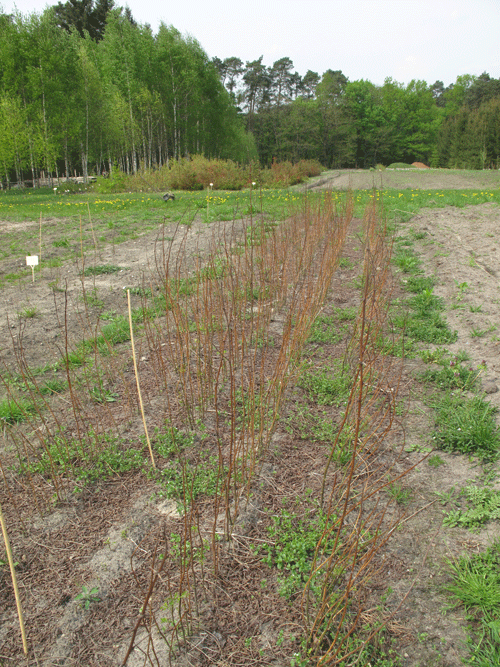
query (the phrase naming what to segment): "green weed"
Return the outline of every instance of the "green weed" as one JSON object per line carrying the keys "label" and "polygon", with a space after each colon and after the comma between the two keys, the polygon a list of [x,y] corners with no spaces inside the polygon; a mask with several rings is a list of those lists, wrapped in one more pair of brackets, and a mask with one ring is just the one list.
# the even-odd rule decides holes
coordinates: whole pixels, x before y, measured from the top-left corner
{"label": "green weed", "polygon": [[446,591],[452,599],[453,607],[463,606],[468,615],[469,620],[476,622],[468,627],[468,645],[471,655],[467,663],[482,667],[489,667],[500,664],[500,544],[498,540],[483,553],[470,556],[464,556],[449,564],[452,582],[446,586]]}
{"label": "green weed", "polygon": [[28,306],[18,313],[19,318],[26,319],[31,319],[36,317],[39,315],[39,311],[37,307],[35,306]]}
{"label": "green weed", "polygon": [[332,405],[339,406],[343,404],[349,395],[351,387],[351,379],[349,374],[346,369],[342,367],[341,363],[337,362],[330,368],[305,372],[298,384],[320,405]]}
{"label": "green weed", "polygon": [[447,514],[443,522],[444,525],[454,527],[458,526],[468,528],[477,528],[491,520],[496,520],[500,519],[500,492],[485,486],[468,485],[461,491],[460,495],[464,497],[467,505],[466,509],[456,509]]}
{"label": "green weed", "polygon": [[478,372],[470,368],[466,368],[452,361],[438,369],[429,369],[420,374],[418,377],[422,382],[431,383],[442,389],[451,389],[472,390],[477,384]]}
{"label": "green weed", "polygon": [[84,276],[89,276],[105,274],[109,274],[116,273],[124,269],[123,267],[107,264],[102,265],[90,266],[84,269]]}
{"label": "green weed", "polygon": [[334,316],[324,315],[318,315],[314,321],[307,342],[311,343],[328,344],[335,344],[340,342],[343,338],[347,329],[345,326],[339,327],[337,320]]}
{"label": "green weed", "polygon": [[429,466],[437,468],[445,464],[445,461],[438,455],[433,455],[435,456],[430,456],[427,461]]}
{"label": "green weed", "polygon": [[462,396],[456,396],[449,392],[437,398],[431,404],[435,411],[436,430],[434,438],[437,445],[441,450],[476,455],[482,459],[496,456],[500,445],[500,435],[494,416],[497,409],[478,396],[469,399]]}
{"label": "green weed", "polygon": [[417,273],[420,269],[420,260],[412,253],[408,251],[404,251],[397,254],[394,258],[394,264],[404,273]]}
{"label": "green weed", "polygon": [[36,406],[31,402],[25,399],[19,398],[14,399],[12,398],[6,398],[0,401],[0,423],[2,422],[6,424],[14,424],[22,422],[31,414],[35,412]]}
{"label": "green weed", "polygon": [[[309,577],[312,560],[319,541],[331,529],[336,517],[328,517],[320,511],[315,517],[297,516],[285,510],[277,517],[273,517],[272,523],[268,528],[270,542],[260,546],[259,551],[264,553],[263,561],[271,567],[275,567],[285,575],[279,579],[279,594],[289,599],[302,589]],[[323,540],[323,550],[333,549],[334,535],[332,530],[331,538]],[[315,590],[314,584],[311,589]]]}
{"label": "green weed", "polygon": [[81,607],[87,610],[90,608],[91,604],[93,604],[100,601],[100,597],[98,595],[98,588],[94,587],[89,590],[86,586],[82,586],[82,592],[75,596],[75,600],[81,601],[80,602]]}
{"label": "green weed", "polygon": [[53,241],[52,245],[57,248],[69,248],[70,244],[69,240],[65,237],[64,238]]}
{"label": "green weed", "polygon": [[97,441],[95,447],[91,448],[86,443],[75,440],[68,440],[62,435],[56,435],[40,450],[36,459],[32,459],[28,464],[24,461],[20,460],[20,469],[22,473],[26,468],[32,473],[38,473],[42,475],[73,475],[75,480],[86,483],[108,478],[113,475],[141,468],[144,464],[145,460],[142,452],[136,449],[124,447],[113,434],[106,433],[99,436],[94,435]]}
{"label": "green weed", "polygon": [[354,268],[354,264],[350,259],[345,257],[341,257],[339,261],[339,267],[343,269],[350,269]]}
{"label": "green weed", "polygon": [[334,308],[334,313],[337,320],[341,322],[346,321],[352,321],[356,319],[358,312],[357,308],[353,307],[349,307],[343,308],[337,307],[339,308]]}
{"label": "green weed", "polygon": [[404,487],[400,484],[396,483],[392,483],[387,486],[387,492],[391,498],[404,507],[410,503],[412,496],[412,491],[409,489]]}
{"label": "green weed", "polygon": [[431,277],[419,275],[410,276],[403,281],[403,285],[406,290],[413,293],[418,293],[422,292],[426,290],[432,290],[435,285],[435,280]]}
{"label": "green weed", "polygon": [[[221,486],[221,475],[218,458],[212,456],[199,461],[197,465],[184,465],[178,460],[172,461],[170,465],[157,472],[156,479],[161,488],[160,496],[176,500],[180,503],[188,506],[193,501],[201,495],[208,496],[214,496]],[[226,474],[227,470],[223,470],[222,475]]]}
{"label": "green weed", "polygon": [[393,324],[404,331],[405,336],[419,342],[424,342],[430,344],[447,344],[455,342],[458,336],[457,332],[450,329],[445,319],[436,311],[431,311],[424,316],[421,314],[416,314],[411,312],[404,314],[398,314],[393,317]]}

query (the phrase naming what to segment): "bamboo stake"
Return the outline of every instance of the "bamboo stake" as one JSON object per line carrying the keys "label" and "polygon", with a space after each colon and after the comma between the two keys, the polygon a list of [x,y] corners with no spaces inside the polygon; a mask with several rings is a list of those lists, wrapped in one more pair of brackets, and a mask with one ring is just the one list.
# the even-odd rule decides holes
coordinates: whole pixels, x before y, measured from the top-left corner
{"label": "bamboo stake", "polygon": [[40,263],[40,267],[41,269],[42,253],[42,213],[40,213],[40,217],[39,234],[39,253]]}
{"label": "bamboo stake", "polygon": [[146,422],[145,418],[143,405],[138,372],[136,358],[133,333],[132,316],[131,308],[130,291],[131,290],[127,289],[128,311],[131,340],[131,344],[134,368],[140,407],[144,429],[147,442],[153,467],[156,468],[154,457],[150,441]]}
{"label": "bamboo stake", "polygon": [[13,585],[17,608],[23,645],[23,650],[25,655],[28,655],[28,650],[25,630],[22,609],[13,559],[6,527],[1,506],[0,503],[0,522],[5,545]]}
{"label": "bamboo stake", "polygon": [[93,239],[95,254],[94,252],[95,258],[97,255],[97,241],[96,239],[93,225],[91,215],[89,202],[87,201],[88,212],[90,225]]}

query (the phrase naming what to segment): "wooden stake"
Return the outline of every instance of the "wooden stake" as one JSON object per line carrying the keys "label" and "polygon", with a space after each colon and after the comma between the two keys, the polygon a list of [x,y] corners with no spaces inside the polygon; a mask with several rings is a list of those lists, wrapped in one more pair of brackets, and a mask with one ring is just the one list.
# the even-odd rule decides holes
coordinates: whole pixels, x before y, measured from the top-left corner
{"label": "wooden stake", "polygon": [[42,213],[40,213],[40,217],[39,236],[39,255],[40,267],[41,269],[42,253]]}
{"label": "wooden stake", "polygon": [[0,522],[6,550],[14,591],[18,614],[23,645],[23,650],[25,655],[28,655],[28,650],[25,630],[22,609],[17,582],[17,579],[10,544],[4,519],[2,509],[0,503]]}
{"label": "wooden stake", "polygon": [[129,319],[129,324],[131,339],[131,344],[134,368],[140,407],[145,434],[148,446],[153,467],[156,468],[152,447],[150,441],[144,412],[137,366],[136,359],[134,341],[133,333],[132,316],[130,294],[130,290],[127,288],[128,311]]}

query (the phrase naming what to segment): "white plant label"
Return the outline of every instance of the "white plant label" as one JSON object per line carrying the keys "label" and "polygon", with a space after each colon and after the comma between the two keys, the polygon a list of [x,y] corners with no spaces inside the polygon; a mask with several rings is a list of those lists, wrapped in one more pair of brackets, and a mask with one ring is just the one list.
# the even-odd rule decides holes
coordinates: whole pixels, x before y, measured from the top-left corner
{"label": "white plant label", "polygon": [[37,266],[39,262],[39,259],[37,255],[34,255],[30,256],[26,256],[26,262],[27,266]]}

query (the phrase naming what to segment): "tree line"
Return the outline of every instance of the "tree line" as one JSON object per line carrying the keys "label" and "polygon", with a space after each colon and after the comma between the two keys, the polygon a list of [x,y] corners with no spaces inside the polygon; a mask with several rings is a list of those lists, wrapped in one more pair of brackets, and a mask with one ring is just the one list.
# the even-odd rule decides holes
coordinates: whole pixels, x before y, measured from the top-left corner
{"label": "tree line", "polygon": [[137,24],[129,10],[114,6],[113,0],[69,0],[32,15],[0,13],[0,180],[35,180],[45,173],[61,176],[101,174],[117,168],[132,174],[143,168],[155,168],[194,154],[245,162],[258,158],[263,165],[285,160],[316,159],[328,168],[367,167],[395,162],[423,162],[435,167],[476,168],[500,167],[500,82],[485,73],[480,76],[463,75],[445,89],[443,82],[413,81],[406,86],[387,78],[382,87],[365,80],[351,81],[339,70],[298,74],[289,58],[281,58],[268,68],[262,58],[244,63],[238,57],[210,59],[195,39],[181,35],[174,27],[161,24],[155,35],[148,24]]}
{"label": "tree line", "polygon": [[0,15],[0,179],[20,181],[30,177],[34,181],[43,173],[66,175],[108,172],[116,166],[129,173],[136,173],[141,167],[152,168],[192,154],[243,160],[254,149],[230,96],[222,84],[214,65],[196,40],[182,35],[173,27],[162,24],[155,35],[148,25],[137,24],[129,13],[105,0],[96,5],[91,0],[72,0],[66,4],[48,8],[40,15]]}
{"label": "tree line", "polygon": [[293,70],[293,61],[284,57],[267,68],[263,63],[263,58],[244,63],[236,56],[222,60],[213,58],[222,81],[245,120],[247,129],[253,135],[261,161],[268,163],[275,159],[283,160],[318,159],[329,168],[356,167],[366,168],[380,164],[422,162],[433,167],[464,168],[500,168],[500,80],[492,79],[486,72],[479,76],[463,75],[447,87],[440,80],[429,86],[425,81],[413,80],[407,86],[388,78],[381,87],[366,80],[351,81],[339,70],[328,70],[322,76],[309,70],[303,77]]}

